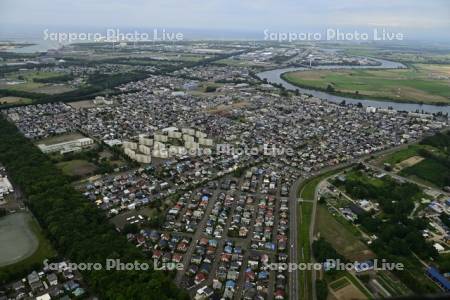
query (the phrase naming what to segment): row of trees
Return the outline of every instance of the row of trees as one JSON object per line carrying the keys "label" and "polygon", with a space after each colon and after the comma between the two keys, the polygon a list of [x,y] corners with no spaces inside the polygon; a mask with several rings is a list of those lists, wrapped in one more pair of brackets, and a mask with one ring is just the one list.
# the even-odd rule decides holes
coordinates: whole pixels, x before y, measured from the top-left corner
{"label": "row of trees", "polygon": [[[69,259],[74,262],[98,262],[104,265],[106,259],[119,259],[123,262],[143,261],[146,259],[140,250],[129,244],[125,238],[117,233],[114,228],[108,221],[103,213],[96,208],[71,186],[69,180],[51,162],[46,155],[42,154],[34,145],[20,134],[15,126],[0,117],[0,161],[7,169],[13,182],[22,190],[27,199],[27,204],[41,225],[48,238],[61,256]],[[152,270],[146,271],[86,271],[82,273],[91,290],[103,299],[187,299],[186,294],[175,286],[171,278],[173,274],[160,272]]]}

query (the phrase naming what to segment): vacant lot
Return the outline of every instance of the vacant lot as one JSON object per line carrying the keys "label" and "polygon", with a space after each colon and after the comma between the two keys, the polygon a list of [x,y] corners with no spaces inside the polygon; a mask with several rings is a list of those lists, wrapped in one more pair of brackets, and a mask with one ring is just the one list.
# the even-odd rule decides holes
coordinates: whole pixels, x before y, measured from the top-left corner
{"label": "vacant lot", "polygon": [[58,163],[57,162],[57,167],[61,169],[64,174],[68,176],[79,176],[83,177],[94,173],[97,169],[97,167],[93,164],[87,161],[83,160],[73,160],[69,161],[66,161]]}
{"label": "vacant lot", "polygon": [[384,98],[396,101],[428,103],[443,103],[450,104],[450,80],[448,66],[444,65],[427,65],[417,64],[408,69],[378,70],[350,70],[346,69],[334,70],[319,70],[292,72],[283,74],[283,78],[294,84],[315,89],[320,89],[325,90],[329,85],[333,88],[335,92],[380,99]]}

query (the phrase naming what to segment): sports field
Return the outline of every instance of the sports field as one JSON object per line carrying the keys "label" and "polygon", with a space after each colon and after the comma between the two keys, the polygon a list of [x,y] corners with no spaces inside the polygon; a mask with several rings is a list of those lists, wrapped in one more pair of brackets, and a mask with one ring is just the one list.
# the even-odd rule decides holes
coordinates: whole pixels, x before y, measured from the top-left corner
{"label": "sports field", "polygon": [[322,90],[327,90],[351,96],[391,100],[401,102],[434,103],[445,104],[450,104],[450,66],[446,65],[435,65],[415,64],[406,69],[376,70],[349,69],[329,70],[316,70],[291,72],[283,74],[282,77],[290,83],[303,87]]}
{"label": "sports field", "polygon": [[68,176],[82,176],[80,177],[86,176],[90,174],[93,174],[97,169],[97,167],[93,164],[85,160],[72,160],[70,161],[66,161],[58,163],[57,162],[57,167],[61,169],[64,174]]}
{"label": "sports field", "polygon": [[26,213],[17,213],[0,218],[0,266],[6,266],[20,261],[32,255],[38,249],[39,242],[32,230],[30,226],[31,216]]}

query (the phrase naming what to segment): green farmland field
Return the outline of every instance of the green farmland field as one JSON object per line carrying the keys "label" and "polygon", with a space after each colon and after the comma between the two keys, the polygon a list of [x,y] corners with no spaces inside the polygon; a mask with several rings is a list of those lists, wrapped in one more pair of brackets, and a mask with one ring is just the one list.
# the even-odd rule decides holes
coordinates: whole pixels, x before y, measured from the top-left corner
{"label": "green farmland field", "polygon": [[407,69],[375,70],[359,70],[355,69],[351,70],[346,69],[299,71],[286,73],[282,75],[283,79],[297,86],[315,89],[333,91],[338,94],[344,94],[349,96],[391,100],[401,102],[433,103],[440,104],[450,104],[450,66],[446,65],[432,65],[416,64]]}

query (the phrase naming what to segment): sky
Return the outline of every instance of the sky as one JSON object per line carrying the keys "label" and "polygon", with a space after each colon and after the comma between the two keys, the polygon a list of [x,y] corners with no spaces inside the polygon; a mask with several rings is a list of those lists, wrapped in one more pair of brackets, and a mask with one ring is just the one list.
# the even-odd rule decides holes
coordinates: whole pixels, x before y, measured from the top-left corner
{"label": "sky", "polygon": [[94,0],[0,0],[0,34],[15,34],[28,29],[41,30],[48,28],[55,30],[69,28],[93,28],[97,27],[108,28],[167,28],[212,30],[236,32],[251,32],[262,33],[265,29],[281,32],[306,32],[322,30],[329,28],[341,28],[347,30],[365,30],[377,27],[387,28],[392,31],[404,33],[414,38],[437,37],[450,39],[450,1],[446,0],[310,0],[303,1],[297,0]]}

